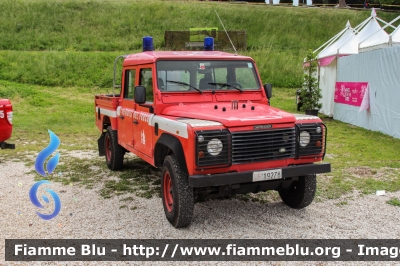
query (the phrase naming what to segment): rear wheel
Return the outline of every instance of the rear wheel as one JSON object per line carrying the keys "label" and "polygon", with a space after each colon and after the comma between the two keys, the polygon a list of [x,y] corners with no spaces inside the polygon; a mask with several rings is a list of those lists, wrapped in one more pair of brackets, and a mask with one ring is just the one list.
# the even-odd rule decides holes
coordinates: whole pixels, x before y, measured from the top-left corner
{"label": "rear wheel", "polygon": [[194,199],[193,188],[189,186],[187,174],[180,168],[176,159],[173,155],[169,155],[164,160],[161,179],[161,193],[165,214],[168,221],[176,228],[187,227],[191,223],[194,207]]}
{"label": "rear wheel", "polygon": [[298,181],[286,189],[282,189],[278,191],[281,198],[283,202],[287,205],[292,208],[299,209],[306,207],[311,204],[314,198],[316,190],[316,176],[314,173],[313,175],[301,176]]}
{"label": "rear wheel", "polygon": [[118,140],[117,131],[115,130],[111,130],[113,129],[109,126],[105,134],[104,143],[106,162],[109,169],[114,170],[122,169],[124,156],[125,151],[123,147],[118,144]]}

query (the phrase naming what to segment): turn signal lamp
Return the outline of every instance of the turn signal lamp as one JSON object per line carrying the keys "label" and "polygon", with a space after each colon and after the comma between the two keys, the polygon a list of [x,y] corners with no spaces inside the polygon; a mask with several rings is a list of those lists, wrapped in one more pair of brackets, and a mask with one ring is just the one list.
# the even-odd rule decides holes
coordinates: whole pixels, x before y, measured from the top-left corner
{"label": "turn signal lamp", "polygon": [[12,123],[13,114],[12,110],[13,112],[12,106],[11,104],[7,104],[6,106],[5,104],[5,110],[7,119],[9,124],[11,125]]}
{"label": "turn signal lamp", "polygon": [[212,37],[205,37],[204,40],[204,51],[213,51],[214,49],[214,38]]}
{"label": "turn signal lamp", "polygon": [[153,38],[150,36],[146,36],[144,37],[143,38],[143,52],[148,51],[154,51]]}

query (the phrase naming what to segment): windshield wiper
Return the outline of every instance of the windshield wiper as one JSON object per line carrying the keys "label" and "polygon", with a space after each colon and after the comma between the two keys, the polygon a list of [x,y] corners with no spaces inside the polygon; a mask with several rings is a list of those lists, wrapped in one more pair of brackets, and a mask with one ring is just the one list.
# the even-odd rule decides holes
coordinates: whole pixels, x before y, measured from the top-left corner
{"label": "windshield wiper", "polygon": [[168,82],[177,84],[189,86],[189,87],[194,89],[202,94],[203,92],[199,89],[187,83],[179,81],[169,80],[165,80]]}
{"label": "windshield wiper", "polygon": [[209,83],[207,84],[213,85],[217,85],[219,86],[218,90],[224,87],[231,87],[240,91],[241,92],[243,92],[243,89],[236,87],[231,84],[227,83]]}

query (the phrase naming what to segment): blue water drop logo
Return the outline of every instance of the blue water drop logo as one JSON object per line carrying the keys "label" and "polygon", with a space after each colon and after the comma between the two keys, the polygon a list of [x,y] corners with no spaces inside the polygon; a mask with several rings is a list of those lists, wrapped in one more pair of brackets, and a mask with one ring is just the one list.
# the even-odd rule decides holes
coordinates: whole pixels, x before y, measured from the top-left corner
{"label": "blue water drop logo", "polygon": [[[45,160],[58,148],[60,144],[60,140],[52,131],[48,130],[48,131],[50,135],[50,141],[48,146],[39,153],[36,159],[35,164],[35,170],[41,175],[45,177],[47,176],[44,167]],[[47,171],[50,175],[53,172],[57,165],[59,161],[59,153],[57,152],[54,157],[50,158],[47,163]]]}
{"label": "blue water drop logo", "polygon": [[[54,151],[58,148],[60,144],[60,140],[52,131],[48,130],[50,137],[50,141],[48,146],[39,153],[36,159],[35,164],[35,170],[42,176],[46,177],[47,175],[44,169],[44,164],[46,159],[51,156]],[[55,207],[53,213],[49,214],[44,214],[36,212],[39,217],[45,220],[49,220],[57,216],[61,209],[61,202],[59,196],[53,190],[45,188],[46,190],[52,197],[54,201]],[[46,180],[42,180],[34,184],[31,188],[29,192],[29,196],[31,201],[36,207],[40,208],[44,208],[40,202],[36,195],[40,185],[45,184],[50,184],[50,182]],[[46,166],[48,174],[52,173],[56,167],[59,161],[59,153],[57,152],[53,157],[49,159]],[[45,195],[43,195],[42,198],[46,204],[50,202],[49,198]]]}
{"label": "blue water drop logo", "polygon": [[[57,216],[61,209],[61,202],[59,196],[53,190],[49,189],[46,188],[46,190],[52,197],[54,201],[55,207],[54,211],[50,214],[44,214],[37,212],[36,212],[39,217],[45,220],[49,220]],[[42,204],[40,203],[38,198],[37,195],[36,195],[40,185],[45,184],[50,184],[50,182],[46,180],[42,180],[34,184],[31,188],[29,192],[29,196],[31,201],[35,206],[40,208],[44,208]],[[48,198],[44,195],[43,194],[42,198],[46,203],[50,202]]]}

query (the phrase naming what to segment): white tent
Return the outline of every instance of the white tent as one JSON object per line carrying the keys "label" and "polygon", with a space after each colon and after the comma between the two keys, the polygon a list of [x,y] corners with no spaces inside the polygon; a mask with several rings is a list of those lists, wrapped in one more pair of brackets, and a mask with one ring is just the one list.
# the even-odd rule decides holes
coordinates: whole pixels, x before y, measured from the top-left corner
{"label": "white tent", "polygon": [[336,56],[337,54],[337,50],[350,39],[354,36],[355,36],[354,31],[351,27],[350,22],[348,21],[345,28],[331,39],[329,44],[325,46],[325,47],[317,56],[319,63],[320,67],[321,66],[329,65]]}
{"label": "white tent", "polygon": [[[366,49],[371,46],[375,46],[380,44],[389,42],[389,36],[382,28],[380,24],[379,26],[378,20],[386,24],[388,24],[381,19],[376,17],[376,13],[374,7],[371,12],[371,16],[362,23],[364,25],[361,30],[338,49],[338,54],[345,55],[358,54],[358,47],[362,44],[361,48]],[[368,39],[370,41],[365,41]],[[373,36],[373,38],[369,37]]]}
{"label": "white tent", "polygon": [[[388,23],[376,17],[374,8],[370,17],[352,30],[348,21],[346,28],[315,51],[322,49],[317,56],[319,63],[319,79],[322,92],[322,108],[320,112],[339,120],[372,130],[380,131],[400,139],[400,106],[397,102],[400,97],[400,78],[398,74],[400,70],[400,25],[396,28],[392,25],[400,16]],[[368,82],[370,107],[366,110],[359,107],[338,102],[334,104],[335,82]],[[396,29],[388,36],[384,29],[389,26]],[[377,50],[384,47],[388,48]]]}
{"label": "white tent", "polygon": [[325,47],[317,56],[319,63],[319,78],[320,86],[322,97],[320,102],[322,103],[322,107],[319,112],[333,117],[334,103],[334,93],[336,78],[337,51],[339,47],[340,47],[355,35],[354,31],[351,27],[350,22],[348,21],[345,28],[326,43],[325,42]]}
{"label": "white tent", "polygon": [[335,119],[371,130],[378,131],[400,139],[400,105],[397,103],[400,98],[400,75],[397,74],[400,72],[400,46],[394,46],[383,49],[379,49],[366,53],[362,53],[352,56],[342,57],[337,60],[338,67],[337,78],[337,82],[368,82],[370,108],[367,110],[360,111],[360,107],[339,103],[335,103],[334,110],[334,119]]}
{"label": "white tent", "polygon": [[381,27],[377,20],[387,24],[386,22],[376,17],[376,13],[374,9],[372,9],[370,17],[365,20],[353,29],[348,21],[345,29],[344,29],[315,51],[316,52],[325,46],[317,56],[319,63],[319,79],[322,96],[320,103],[322,103],[322,107],[319,112],[332,117],[334,108],[334,96],[337,68],[337,58],[344,56],[355,54],[358,54],[359,50],[359,44],[373,35],[377,37],[374,41],[366,42],[366,45],[377,45],[381,37],[388,42],[389,40],[389,36]]}
{"label": "white tent", "polygon": [[394,45],[400,45],[400,25],[396,28],[395,32],[394,30],[390,36],[391,40],[391,44]]}
{"label": "white tent", "polygon": [[[396,18],[388,23],[378,18],[374,19],[376,20],[370,20],[372,21],[365,27],[370,26],[368,31],[372,32],[375,31],[374,33],[361,42],[359,44],[359,52],[364,52],[382,48],[386,48],[389,46],[391,46],[390,41],[390,35],[389,35],[383,30],[387,27],[391,27],[395,29],[397,28],[392,25],[392,24],[399,19],[400,19],[400,15]],[[383,24],[386,24],[382,27],[381,28],[376,19],[380,20]]]}

